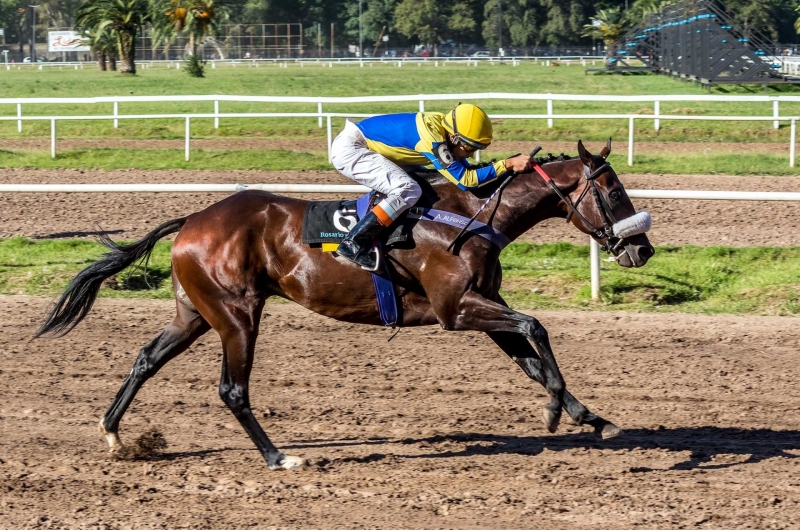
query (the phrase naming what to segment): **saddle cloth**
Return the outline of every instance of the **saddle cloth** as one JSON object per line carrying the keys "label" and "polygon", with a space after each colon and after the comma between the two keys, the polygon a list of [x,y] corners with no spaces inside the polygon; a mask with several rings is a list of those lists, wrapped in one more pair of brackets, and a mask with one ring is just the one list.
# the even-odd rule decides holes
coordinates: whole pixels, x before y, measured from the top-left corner
{"label": "saddle cloth", "polygon": [[[348,201],[322,201],[310,202],[307,206],[304,214],[302,234],[302,243],[314,246],[321,246],[323,251],[334,251],[345,236],[355,225],[359,218],[356,207],[357,201],[352,200]],[[386,245],[391,246],[408,241],[408,228],[404,222],[399,222],[383,239]],[[370,208],[376,198],[374,192],[370,197]]]}

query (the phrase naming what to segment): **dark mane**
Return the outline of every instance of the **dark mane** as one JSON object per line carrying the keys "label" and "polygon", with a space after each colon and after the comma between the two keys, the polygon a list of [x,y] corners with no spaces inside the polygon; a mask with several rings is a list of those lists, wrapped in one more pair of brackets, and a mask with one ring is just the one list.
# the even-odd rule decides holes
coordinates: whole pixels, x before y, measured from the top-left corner
{"label": "dark mane", "polygon": [[573,158],[572,156],[562,153],[556,157],[552,153],[548,153],[546,157],[536,157],[537,164],[543,165],[548,163],[564,161],[572,160]]}

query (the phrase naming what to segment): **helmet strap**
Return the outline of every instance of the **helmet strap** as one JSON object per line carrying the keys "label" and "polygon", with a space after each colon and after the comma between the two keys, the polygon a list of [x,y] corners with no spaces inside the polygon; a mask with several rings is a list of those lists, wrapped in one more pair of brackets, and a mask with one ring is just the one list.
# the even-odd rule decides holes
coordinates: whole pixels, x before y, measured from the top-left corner
{"label": "helmet strap", "polygon": [[456,110],[459,105],[461,105],[461,101],[456,105],[457,106],[453,108],[451,116],[453,127],[454,140],[460,143],[461,139],[460,135],[458,132],[456,120]]}

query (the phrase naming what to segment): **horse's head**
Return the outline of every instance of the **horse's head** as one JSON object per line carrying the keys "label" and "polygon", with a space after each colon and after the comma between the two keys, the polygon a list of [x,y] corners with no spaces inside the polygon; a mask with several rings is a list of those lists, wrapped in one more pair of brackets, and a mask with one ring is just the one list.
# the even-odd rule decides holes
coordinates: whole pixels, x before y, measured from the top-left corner
{"label": "horse's head", "polygon": [[626,267],[642,267],[655,252],[645,233],[651,228],[651,217],[646,211],[637,213],[620,180],[606,160],[611,151],[611,139],[598,155],[593,155],[587,151],[581,141],[577,142],[580,159],[583,164],[583,174],[580,178],[585,181],[585,185],[575,187],[568,197],[580,215],[576,215],[571,211],[567,211],[567,218],[580,230],[590,235],[607,250],[613,254],[619,265]]}

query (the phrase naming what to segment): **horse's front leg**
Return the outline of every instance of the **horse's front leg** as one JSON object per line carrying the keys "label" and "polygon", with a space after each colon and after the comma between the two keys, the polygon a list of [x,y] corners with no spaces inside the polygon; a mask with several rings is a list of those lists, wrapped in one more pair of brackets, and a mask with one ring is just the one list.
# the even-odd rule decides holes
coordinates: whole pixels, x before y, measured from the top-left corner
{"label": "horse's front leg", "polygon": [[521,335],[532,341],[540,359],[543,377],[543,384],[551,398],[550,404],[546,405],[543,414],[546,427],[549,432],[556,432],[564,402],[565,384],[552,351],[546,329],[533,317],[519,313],[499,303],[488,299],[474,292],[466,292],[457,300],[432,300],[432,305],[441,326],[447,330],[470,330],[491,333],[509,333]]}
{"label": "horse's front leg", "polygon": [[[527,340],[522,335],[503,332],[488,332],[488,336],[513,360],[519,365],[527,376],[545,386],[544,375],[541,362],[536,352]],[[604,439],[611,438],[618,435],[621,431],[616,425],[593,413],[566,389],[563,394],[563,401],[564,409],[575,423],[579,425],[589,425],[594,427],[594,435]]]}

